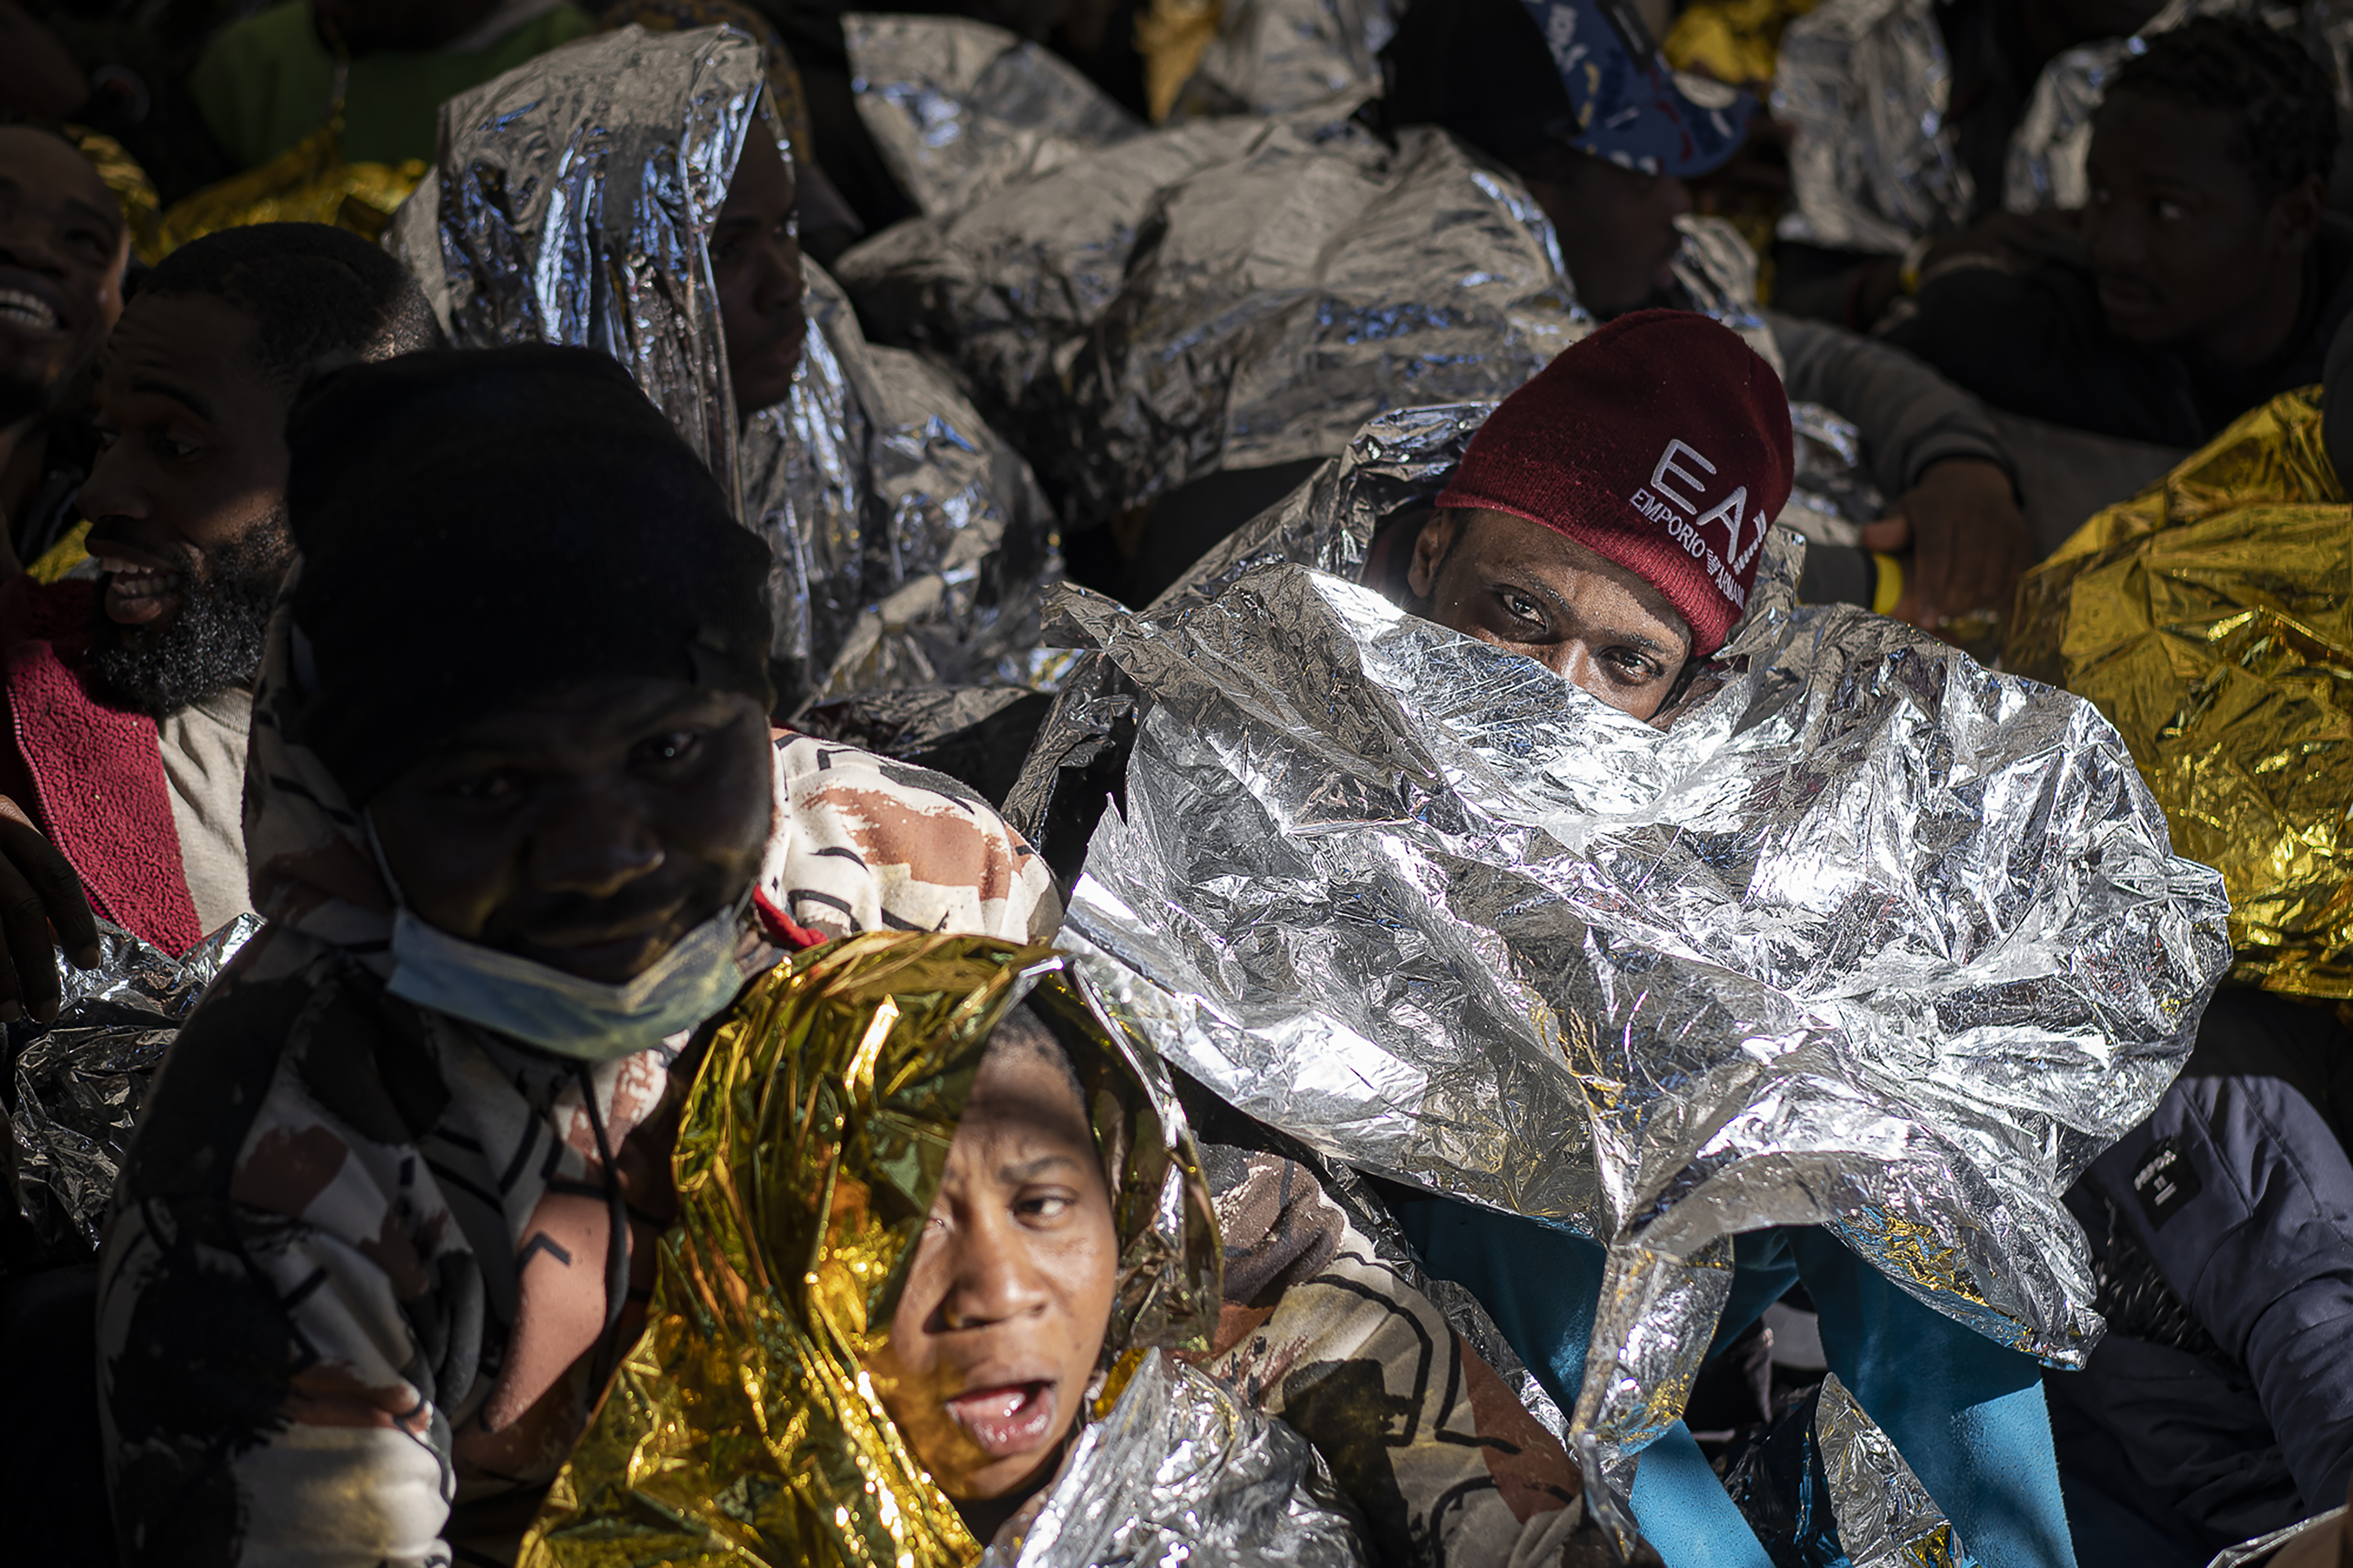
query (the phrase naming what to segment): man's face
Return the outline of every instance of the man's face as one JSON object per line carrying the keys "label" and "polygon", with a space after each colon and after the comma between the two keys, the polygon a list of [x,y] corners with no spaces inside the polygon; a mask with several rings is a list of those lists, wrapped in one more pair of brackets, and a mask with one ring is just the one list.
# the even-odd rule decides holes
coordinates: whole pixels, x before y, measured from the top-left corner
{"label": "man's face", "polygon": [[1478,510],[1440,512],[1417,538],[1408,579],[1416,613],[1451,629],[1536,660],[1611,706],[1641,719],[1655,717],[1690,655],[1690,636],[1684,622],[1662,594],[1639,575],[1549,528],[1503,512]]}
{"label": "man's face", "polygon": [[1110,1198],[1078,1091],[1066,1068],[1024,1039],[1008,1042],[1001,1032],[983,1061],[882,1350],[863,1362],[889,1414],[949,1498],[970,1501],[998,1498],[1039,1477],[1078,1418],[1104,1341],[1116,1285],[1118,1245]]}
{"label": "man's face", "polygon": [[252,321],[218,300],[199,296],[149,296],[133,301],[100,355],[95,401],[101,449],[79,500],[93,525],[86,543],[102,572],[93,650],[109,696],[155,713],[251,679],[269,607],[291,552],[284,513],[288,395],[259,365]]}
{"label": "man's face", "polygon": [[766,717],[756,700],[665,679],[617,678],[592,680],[472,726],[436,748],[367,803],[368,816],[406,906],[439,931],[602,984],[622,983],[649,968],[685,934],[741,899],[755,874],[773,819],[771,752]]}
{"label": "man's face", "polygon": [[1526,178],[1525,182],[1554,226],[1577,298],[1603,320],[1641,306],[1674,283],[1672,264],[1683,240],[1674,220],[1693,210],[1689,190],[1679,178],[1639,174],[1604,160],[1577,153],[1563,161],[1564,180]]}
{"label": "man's face", "polygon": [[2110,98],[2098,112],[2087,165],[2091,193],[2084,234],[2108,327],[2129,342],[2165,343],[2205,339],[2257,312],[2274,290],[2298,281],[2304,251],[2318,224],[2318,192],[2303,187],[2266,200],[2247,165],[2232,153],[2238,130],[2232,116],[2126,93]]}
{"label": "man's face", "polygon": [[492,11],[497,0],[312,0],[312,10],[323,31],[332,32],[353,56],[379,50],[425,51],[436,49],[472,29]]}
{"label": "man's face", "polygon": [[805,330],[801,258],[792,223],[796,194],[793,177],[772,137],[755,124],[715,224],[709,245],[730,374],[739,415],[746,415],[785,400],[799,361]]}
{"label": "man's face", "polygon": [[121,285],[129,247],[129,235],[114,199],[88,161],[58,136],[21,126],[0,128],[0,428],[55,406],[98,352],[122,312]]}

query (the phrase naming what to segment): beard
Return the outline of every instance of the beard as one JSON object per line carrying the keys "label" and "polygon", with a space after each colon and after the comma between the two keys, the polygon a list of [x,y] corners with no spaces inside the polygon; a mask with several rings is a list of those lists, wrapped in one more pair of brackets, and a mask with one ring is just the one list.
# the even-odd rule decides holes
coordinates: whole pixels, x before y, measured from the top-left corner
{"label": "beard", "polygon": [[283,512],[208,553],[189,546],[181,572],[185,584],[180,611],[163,632],[132,644],[123,627],[105,615],[103,588],[93,610],[94,623],[89,658],[89,684],[93,695],[107,703],[160,719],[210,695],[251,684],[261,660],[275,600],[295,551]]}

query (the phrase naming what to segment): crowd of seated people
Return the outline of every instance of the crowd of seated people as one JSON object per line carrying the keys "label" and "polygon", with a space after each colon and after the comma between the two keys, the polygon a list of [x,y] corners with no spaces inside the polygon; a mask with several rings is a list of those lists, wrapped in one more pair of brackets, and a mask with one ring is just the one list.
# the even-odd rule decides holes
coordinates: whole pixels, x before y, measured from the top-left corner
{"label": "crowd of seated people", "polygon": [[[900,1563],[1749,1564],[1968,1558],[1995,1568],[2352,1563],[2353,1307],[2353,244],[2332,199],[2353,85],[2353,29],[2332,5],[1992,0],[962,0],[882,16],[798,0],[0,1],[0,1558],[73,1564]],[[1148,395],[1104,393],[1084,424],[1011,415],[1006,363],[1072,397],[1114,362],[1313,406],[1317,358],[1250,359],[1248,298],[1187,291],[1218,227],[1253,225],[1238,277],[1334,278],[1328,341],[1393,335],[1397,384],[1282,463],[1223,462],[1235,428],[1155,431],[1196,458],[1183,483],[1102,516],[1084,499],[1103,420],[1166,421]],[[1451,265],[1504,212],[1541,249],[1549,363],[1463,343],[1481,273],[1379,278],[1383,237],[1335,236],[1314,207],[1425,134],[1461,163],[1418,197]],[[1152,825],[1176,779],[1200,821],[1301,846],[1225,845],[1171,872],[1182,955],[1116,940],[1086,848]],[[1315,692],[1289,710],[1239,633],[1191,664],[1219,701],[1176,700],[1101,629],[1170,647],[1303,567],[1333,610],[1289,628]],[[1874,247],[1788,206],[1751,223],[1758,172],[1804,166],[1884,210],[1926,145],[1970,195]],[[1358,975],[1389,1016],[1373,1031],[1328,987],[1397,889],[1453,910],[1476,881],[1491,903],[1427,974]],[[237,956],[134,1070],[109,1055],[109,990],[237,925]],[[2078,475],[2057,535],[2021,431],[2134,442],[2179,466],[2145,492]],[[1306,847],[1363,830],[1442,838],[1449,875],[1316,891]],[[1759,864],[1763,843],[1885,895],[1871,911],[1760,873],[1713,917],[1642,877]],[[35,1110],[16,1062],[78,1048],[128,1131],[103,1148]],[[1878,99],[1826,156],[1763,69],[1778,47],[1812,90],[1831,59]],[[1304,158],[1282,211],[1235,213],[1181,185],[1214,131],[1228,165]],[[993,158],[985,226],[933,210],[891,119],[913,112],[938,158]],[[1543,1134],[1598,1197],[1572,1203],[1480,1163],[1487,1121]],[[111,1184],[65,1237],[35,1226],[34,1176],[69,1139]],[[1528,805],[1577,752],[1634,760],[1605,804]],[[1205,76],[1248,37],[1298,99],[1247,104]],[[1065,249],[1055,212],[1117,176],[1118,237]],[[1431,1000],[1439,974],[1519,1031],[1504,1060]],[[2083,206],[2026,211],[2027,156],[2080,161]],[[1843,767],[1935,808],[1888,840],[1861,785],[1840,823]],[[1488,811],[1524,831],[1525,867],[1482,862],[1464,824]],[[1621,986],[1718,998],[1660,1034]],[[1775,521],[1835,492],[1865,510],[1802,541]],[[1318,745],[1398,722],[1376,778]],[[941,279],[880,305],[921,224]],[[1445,329],[1448,396],[1419,396],[1416,332]],[[1206,770],[1214,754],[1270,804],[1244,827]],[[1504,672],[1469,697],[1421,670]]]}

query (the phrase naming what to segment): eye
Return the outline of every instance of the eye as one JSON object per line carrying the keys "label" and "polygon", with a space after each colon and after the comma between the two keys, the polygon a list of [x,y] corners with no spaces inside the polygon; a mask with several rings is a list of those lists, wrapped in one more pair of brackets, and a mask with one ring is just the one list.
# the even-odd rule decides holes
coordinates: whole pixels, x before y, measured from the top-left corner
{"label": "eye", "polygon": [[1051,1193],[1027,1194],[1017,1201],[1015,1208],[1017,1214],[1027,1219],[1050,1222],[1062,1216],[1074,1206],[1074,1199],[1067,1194]]}
{"label": "eye", "polygon": [[2169,223],[2181,221],[2186,216],[2185,209],[2179,204],[2171,200],[2160,198],[2155,204],[2155,212],[2159,220]]}
{"label": "eye", "polygon": [[159,434],[153,437],[153,446],[157,455],[171,462],[184,462],[195,456],[201,449],[196,444],[180,440],[168,435]]}
{"label": "eye", "polygon": [[633,753],[633,761],[658,766],[674,764],[691,759],[701,748],[703,737],[696,731],[678,731],[653,737],[639,742]]}
{"label": "eye", "polygon": [[68,235],[69,245],[82,259],[101,266],[112,259],[113,247],[111,238],[90,229],[75,229]]}
{"label": "eye", "polygon": [[510,803],[521,794],[522,783],[512,772],[494,771],[461,776],[442,786],[446,793],[458,799],[474,805],[502,805]]}
{"label": "eye", "polygon": [[1509,587],[1497,589],[1497,597],[1504,609],[1511,616],[1534,627],[1541,627],[1545,623],[1542,610],[1525,595]]}
{"label": "eye", "polygon": [[1656,679],[1661,672],[1655,663],[1637,650],[1620,647],[1606,650],[1602,658],[1629,679],[1638,682],[1646,682]]}

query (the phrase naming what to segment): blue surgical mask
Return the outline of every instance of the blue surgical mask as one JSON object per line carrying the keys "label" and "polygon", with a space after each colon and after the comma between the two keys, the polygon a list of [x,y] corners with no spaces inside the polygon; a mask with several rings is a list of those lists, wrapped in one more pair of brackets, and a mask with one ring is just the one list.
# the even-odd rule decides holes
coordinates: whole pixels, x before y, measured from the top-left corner
{"label": "blue surgical mask", "polygon": [[396,915],[391,945],[395,966],[387,987],[391,994],[427,1009],[450,1015],[565,1057],[588,1062],[608,1061],[643,1050],[701,1024],[729,1005],[744,978],[736,955],[740,905],[723,910],[686,934],[649,969],[618,985],[590,981],[520,956],[457,938],[419,919],[404,905]]}

